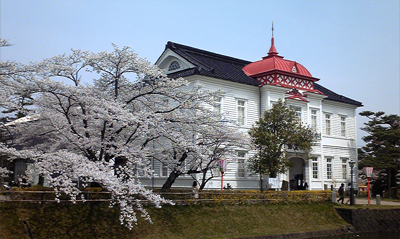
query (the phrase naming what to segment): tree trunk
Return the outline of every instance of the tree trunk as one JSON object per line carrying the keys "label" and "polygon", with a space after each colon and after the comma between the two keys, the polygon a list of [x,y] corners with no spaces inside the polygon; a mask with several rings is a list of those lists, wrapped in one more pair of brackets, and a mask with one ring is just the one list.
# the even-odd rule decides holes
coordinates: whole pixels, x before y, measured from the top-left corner
{"label": "tree trunk", "polygon": [[207,179],[206,177],[208,170],[203,170],[202,173],[203,175],[200,186],[200,190],[203,190],[208,181],[213,177]]}
{"label": "tree trunk", "polygon": [[173,173],[172,171],[164,184],[163,184],[162,188],[163,190],[166,189],[171,189],[172,185],[175,181],[182,173],[181,173],[177,171],[173,171]]}
{"label": "tree trunk", "polygon": [[199,189],[200,191],[203,190],[206,184],[204,181],[203,181],[200,186]]}
{"label": "tree trunk", "polygon": [[[165,183],[163,184],[162,189],[171,189],[172,185],[175,181],[182,173],[183,172],[178,172],[177,170],[173,170],[170,174]],[[182,166],[183,163],[187,157],[187,152],[184,152],[181,156],[177,165],[178,167]],[[177,152],[175,151],[174,151],[174,157],[176,160],[177,156]]]}

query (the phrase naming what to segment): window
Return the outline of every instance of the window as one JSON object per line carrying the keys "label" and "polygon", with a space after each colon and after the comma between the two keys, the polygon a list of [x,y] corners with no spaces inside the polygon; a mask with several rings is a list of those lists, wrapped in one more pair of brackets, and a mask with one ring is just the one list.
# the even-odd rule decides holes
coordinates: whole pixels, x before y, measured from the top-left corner
{"label": "window", "polygon": [[168,177],[168,173],[169,169],[168,171],[168,166],[163,164],[162,166],[162,170],[161,175],[163,177]]}
{"label": "window", "polygon": [[269,109],[272,109],[275,104],[277,104],[277,101],[270,101],[270,105]]}
{"label": "window", "polygon": [[16,159],[14,165],[14,181],[17,182],[19,181],[19,178],[23,178],[25,175],[25,171],[27,170],[28,166],[27,160],[23,159]]}
{"label": "window", "polygon": [[295,111],[297,117],[299,122],[301,122],[301,107],[291,106],[290,105],[290,109],[294,111]]}
{"label": "window", "polygon": [[332,179],[332,158],[326,158],[326,162],[327,162],[326,166],[327,168],[326,167],[327,173],[327,179]]}
{"label": "window", "polygon": [[222,97],[217,97],[219,96],[215,97],[214,104],[214,111],[218,113],[222,113]]}
{"label": "window", "polygon": [[318,179],[318,158],[316,157],[315,156],[312,160],[312,174],[314,179]]}
{"label": "window", "polygon": [[317,110],[312,109],[311,112],[311,128],[314,133],[318,132],[317,131]]}
{"label": "window", "polygon": [[[186,162],[185,160],[184,163],[183,161],[178,169],[182,172],[184,172],[188,170],[188,168]],[[180,175],[183,177],[184,177],[187,175],[185,174]]]}
{"label": "window", "polygon": [[172,71],[180,68],[180,65],[178,61],[173,61],[169,66],[168,71]]}
{"label": "window", "polygon": [[347,165],[348,159],[346,158],[342,158],[342,179],[347,179]]}
{"label": "window", "polygon": [[245,125],[246,121],[246,105],[246,101],[242,100],[237,100],[237,121],[238,125],[242,126]]}
{"label": "window", "polygon": [[331,114],[325,114],[325,134],[327,135],[331,135]]}
{"label": "window", "polygon": [[162,98],[162,102],[161,105],[165,110],[169,108],[169,99],[168,98],[164,98],[163,100]]}
{"label": "window", "polygon": [[344,116],[342,116],[340,117],[341,121],[341,136],[346,137],[346,117]]}
{"label": "window", "polygon": [[136,163],[135,165],[134,163],[134,167],[133,170],[134,174],[138,177],[143,177],[145,174],[143,167]]}
{"label": "window", "polygon": [[245,161],[246,153],[244,152],[238,152],[237,155],[238,155],[237,172],[237,177],[245,177]]}

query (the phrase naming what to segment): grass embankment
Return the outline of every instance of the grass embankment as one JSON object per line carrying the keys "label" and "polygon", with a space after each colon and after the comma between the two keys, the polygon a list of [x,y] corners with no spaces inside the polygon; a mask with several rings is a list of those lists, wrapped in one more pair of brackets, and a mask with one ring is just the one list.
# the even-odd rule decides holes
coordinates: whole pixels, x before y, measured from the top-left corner
{"label": "grass embankment", "polygon": [[109,208],[107,203],[89,203],[74,205],[50,204],[44,205],[28,203],[18,203],[2,202],[0,206],[0,238],[28,238],[23,220],[27,221],[35,239],[42,238],[233,238],[320,230],[334,229],[347,224],[339,217],[331,203],[300,203],[256,205],[213,205],[165,206],[161,209],[148,208],[154,224],[139,219],[138,225],[131,231],[119,223],[119,213],[117,208]]}

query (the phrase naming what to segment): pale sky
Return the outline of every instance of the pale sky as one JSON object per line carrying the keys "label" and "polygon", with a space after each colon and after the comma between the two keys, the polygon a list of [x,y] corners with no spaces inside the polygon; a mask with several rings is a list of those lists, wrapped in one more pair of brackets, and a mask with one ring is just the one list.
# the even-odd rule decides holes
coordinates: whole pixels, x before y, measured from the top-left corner
{"label": "pale sky", "polygon": [[[170,41],[237,58],[252,61],[260,60],[269,51],[271,35],[271,23],[274,22],[274,34],[276,50],[286,59],[297,61],[308,69],[313,76],[320,79],[319,84],[335,92],[362,102],[364,106],[357,110],[383,111],[389,114],[400,114],[400,66],[399,57],[400,5],[398,0],[331,1],[327,0],[271,1],[239,0],[233,1],[211,0],[193,1],[189,0],[109,1],[92,0],[66,1],[0,0],[0,36],[15,45],[0,50],[0,60],[13,60],[25,63],[37,61],[63,53],[69,53],[71,49],[89,50],[95,52],[112,50],[111,42],[116,43],[119,47],[130,46],[142,57],[154,63],[163,51],[166,43]],[[360,137],[365,133],[358,129],[358,147],[364,144]],[[357,116],[357,128],[361,128],[365,118]]]}

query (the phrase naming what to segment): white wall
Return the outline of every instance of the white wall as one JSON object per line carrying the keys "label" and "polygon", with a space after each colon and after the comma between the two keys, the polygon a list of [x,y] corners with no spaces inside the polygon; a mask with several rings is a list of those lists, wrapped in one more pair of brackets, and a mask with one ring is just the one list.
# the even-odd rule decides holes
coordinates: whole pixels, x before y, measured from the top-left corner
{"label": "white wall", "polygon": [[[302,122],[307,124],[311,124],[311,109],[316,109],[318,113],[317,118],[317,132],[322,134],[321,140],[317,141],[311,153],[318,158],[319,175],[318,179],[312,179],[312,160],[307,160],[304,170],[304,177],[309,184],[310,189],[323,189],[325,184],[329,187],[334,184],[338,187],[340,183],[350,179],[350,167],[347,168],[348,175],[348,179],[342,179],[342,158],[346,158],[356,160],[356,127],[355,123],[356,111],[356,107],[351,105],[323,99],[327,96],[317,94],[309,93],[307,98],[308,102],[289,99],[285,103],[301,108]],[[291,89],[270,85],[265,85],[261,87],[243,84],[204,76],[194,75],[185,78],[192,83],[201,83],[206,90],[220,90],[224,91],[222,102],[222,112],[227,120],[236,122],[237,118],[237,99],[246,100],[246,122],[242,129],[247,131],[260,118],[260,103],[262,112],[271,108],[271,103],[286,97],[285,93]],[[232,159],[228,164],[227,171],[224,177],[224,186],[228,183],[234,188],[247,189],[259,187],[259,176],[247,171],[245,178],[237,178],[237,163]],[[333,174],[332,179],[327,179],[326,172],[326,157],[332,157],[332,166]],[[325,113],[331,114],[331,126],[332,132],[329,136],[325,134]],[[169,52],[165,52],[158,62],[167,66],[174,58],[168,57]],[[346,116],[346,137],[341,136],[340,116]],[[216,189],[220,188],[220,178],[218,177],[208,183],[207,188],[212,188]],[[173,185],[183,186],[188,183],[188,176],[178,180],[183,180],[183,182],[178,182]],[[246,157],[248,158],[252,156],[254,152],[248,151]],[[288,174],[282,174],[280,177],[287,180]],[[268,178],[264,177],[263,185],[265,186]],[[183,61],[184,68],[190,66]],[[156,172],[160,172],[159,166],[156,166]]]}

